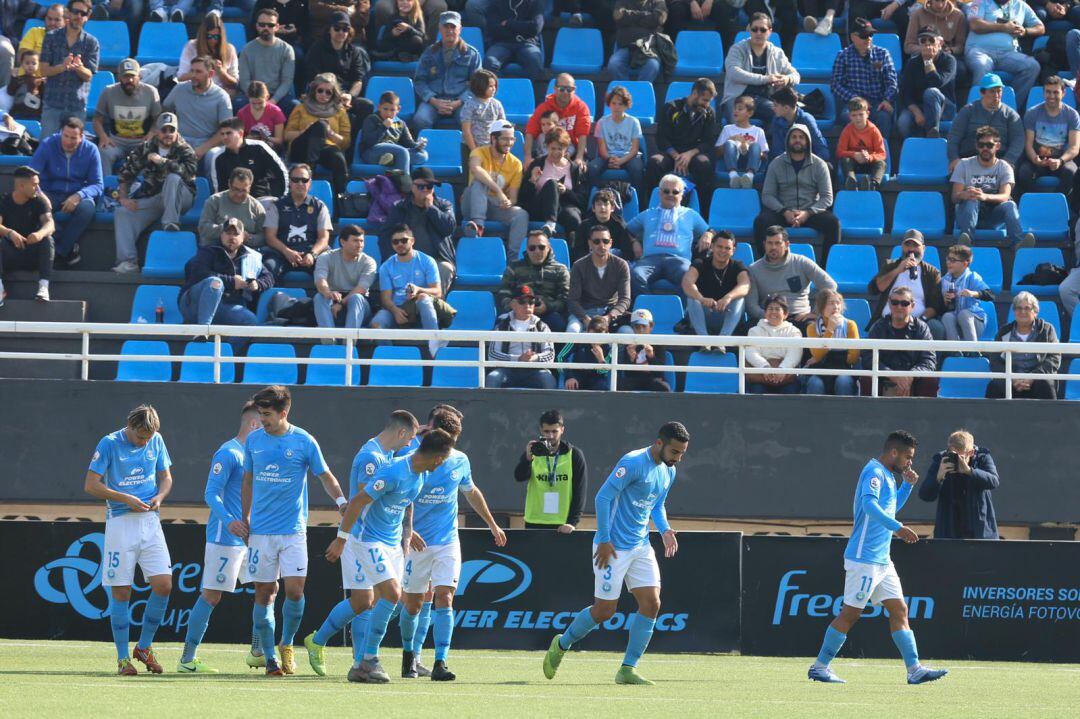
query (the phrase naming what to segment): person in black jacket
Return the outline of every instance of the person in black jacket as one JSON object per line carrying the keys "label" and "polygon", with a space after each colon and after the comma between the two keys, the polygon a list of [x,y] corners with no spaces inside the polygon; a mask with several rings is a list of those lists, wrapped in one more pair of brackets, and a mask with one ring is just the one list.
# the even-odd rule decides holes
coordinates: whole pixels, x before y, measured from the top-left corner
{"label": "person in black jacket", "polygon": [[363,85],[371,72],[371,61],[365,49],[353,43],[355,32],[348,15],[340,11],[331,14],[326,34],[312,44],[304,60],[305,86],[313,81],[318,74],[333,73],[337,78],[343,101],[348,109],[354,138],[364,119],[374,111],[374,105],[372,101],[362,96]]}
{"label": "person in black jacket", "polygon": [[379,60],[406,62],[416,62],[426,47],[426,27],[420,0],[397,0],[394,4],[394,11],[385,24],[380,27],[376,41],[375,57]]}
{"label": "person in black jacket", "polygon": [[[914,298],[911,290],[904,286],[897,286],[889,292],[890,315],[879,319],[871,325],[867,338],[872,339],[929,341],[933,339],[929,328],[925,322],[914,315]],[[918,348],[917,350],[882,350],[878,352],[878,369],[883,371],[912,372],[934,372],[937,366],[936,352]],[[938,378],[884,377],[879,380],[879,388],[883,396],[918,396],[937,397]],[[864,349],[861,353],[862,368],[869,370],[873,368],[873,351]],[[862,395],[867,396],[871,394],[871,377],[862,377]]]}
{"label": "person in black jacket", "polygon": [[555,528],[560,534],[571,534],[576,528],[584,508],[588,484],[587,463],[581,449],[564,440],[565,426],[562,414],[557,410],[547,410],[539,418],[539,439],[529,440],[514,470],[515,481],[527,484],[525,515],[525,528]]}
{"label": "person in black jacket", "polygon": [[615,192],[607,187],[597,191],[592,200],[591,212],[582,220],[570,249],[571,259],[575,261],[588,255],[590,251],[588,240],[594,227],[603,226],[609,230],[613,243],[611,248],[624,258],[633,258],[632,238],[627,229],[625,220],[622,214],[616,211],[616,199]]}
{"label": "person in black jacket", "polygon": [[[1030,292],[1022,291],[1014,296],[1012,303],[1015,320],[999,328],[994,342],[1058,343],[1058,339],[1055,328],[1052,324],[1038,317],[1040,307],[1038,299]],[[1031,353],[1013,352],[1012,357],[1012,371],[1017,373],[1054,374],[1060,370],[1061,354],[1047,352]],[[1057,399],[1057,384],[1055,380],[1025,379],[1012,379],[1012,398]],[[1005,379],[994,379],[987,385],[986,398],[1005,398]],[[991,372],[1005,372],[1005,353],[990,354]]]}
{"label": "person in black jacket", "polygon": [[[690,95],[667,103],[659,114],[656,138],[656,148],[660,151],[649,158],[646,176],[647,190],[656,187],[664,175],[672,173],[685,177],[689,175],[695,183],[703,215],[707,216],[714,175],[714,164],[711,158],[719,132],[716,114],[711,104],[717,93],[713,81],[707,78],[699,78],[694,82]],[[684,193],[684,203],[690,194]]]}
{"label": "person in black jacket", "polygon": [[976,446],[972,434],[965,430],[957,430],[948,437],[947,449],[934,454],[918,493],[921,500],[929,502],[937,501],[934,539],[999,539],[999,533],[990,491],[998,488],[1000,481],[994,461],[988,449]]}
{"label": "person in black jacket", "polygon": [[[408,225],[412,230],[416,249],[434,258],[439,268],[440,278],[445,295],[452,284],[456,273],[456,251],[453,236],[456,226],[455,210],[451,202],[434,195],[434,188],[440,184],[429,167],[418,167],[412,174],[409,195],[392,206],[383,227],[389,228],[400,225]],[[380,246],[381,257],[390,257],[393,253],[390,243],[389,233],[381,233]]]}
{"label": "person in black jacket", "polygon": [[569,133],[561,128],[555,128],[544,137],[548,152],[546,156],[532,160],[525,172],[518,200],[521,207],[529,212],[530,218],[543,223],[549,237],[556,237],[556,223],[560,223],[571,237],[576,236],[587,201],[589,187],[587,169],[580,163],[573,162],[568,156],[571,140]]}
{"label": "person in black jacket", "polygon": [[273,286],[273,279],[269,271],[264,268],[259,253],[244,246],[245,231],[242,223],[237,218],[230,218],[225,221],[218,244],[200,247],[194,256],[185,264],[185,282],[179,294],[178,307],[186,323],[195,324],[256,325],[256,316],[252,310],[260,294]]}
{"label": "person in black jacket", "polygon": [[485,37],[487,48],[483,67],[499,76],[508,63],[517,63],[521,65],[525,75],[535,81],[544,79],[544,58],[540,43],[541,34],[544,24],[544,9],[542,0],[491,0],[487,7],[485,15],[487,31]]}
{"label": "person in black jacket", "polygon": [[249,194],[257,199],[267,198],[272,201],[283,196],[288,188],[286,183],[287,169],[280,157],[271,146],[261,140],[244,138],[244,120],[234,117],[220,122],[218,132],[222,142],[222,148],[211,164],[210,182],[212,193],[227,191],[232,171],[239,166],[249,169],[255,177]]}
{"label": "person in black jacket", "polygon": [[940,137],[940,123],[942,115],[949,107],[955,108],[955,81],[957,70],[956,60],[949,52],[942,52],[943,42],[940,32],[931,25],[920,29],[918,36],[920,55],[919,59],[913,58],[906,65],[902,74],[900,92],[900,113],[897,126],[901,137],[921,135],[932,138]]}

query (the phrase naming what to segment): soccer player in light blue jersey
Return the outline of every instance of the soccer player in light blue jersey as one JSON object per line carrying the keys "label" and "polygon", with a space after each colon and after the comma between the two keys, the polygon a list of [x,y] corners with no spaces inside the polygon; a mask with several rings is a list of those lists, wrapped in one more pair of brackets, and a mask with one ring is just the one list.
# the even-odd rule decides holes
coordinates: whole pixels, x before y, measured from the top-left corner
{"label": "soccer player in light blue jersey", "polygon": [[[403,650],[402,678],[418,678],[419,672],[417,655],[424,638],[418,631],[417,624],[430,587],[434,586],[434,604],[435,662],[430,672],[432,681],[452,681],[457,677],[446,665],[454,623],[452,601],[461,571],[461,550],[457,531],[458,493],[463,491],[470,505],[486,523],[499,547],[506,546],[506,536],[493,517],[482,493],[473,482],[469,457],[455,448],[445,462],[427,475],[419,495],[413,503],[411,554],[407,556],[402,584],[404,609],[399,617]],[[461,424],[453,414],[441,413],[432,418],[433,425],[448,432],[456,443],[460,435]]]}
{"label": "soccer player in light blue jersey", "polygon": [[[244,446],[247,436],[261,425],[255,403],[249,400],[242,408],[239,428],[235,437],[225,442],[213,456],[204,494],[204,499],[210,510],[206,533],[201,593],[190,613],[183,652],[178,669],[178,673],[218,673],[217,669],[210,667],[197,657],[197,650],[205,634],[212,613],[221,599],[223,592],[236,593],[238,583],[248,582],[244,571],[247,546],[248,528],[242,517],[241,491],[244,461]],[[265,665],[265,659],[260,655],[255,665]]]}
{"label": "soccer player in light blue jersey", "polygon": [[[245,442],[242,488],[242,516],[248,527],[248,574],[255,583],[255,600],[252,614],[254,626],[266,656],[266,674],[271,677],[294,673],[293,644],[304,611],[304,592],[308,563],[306,532],[308,513],[307,476],[309,472],[319,478],[325,491],[343,512],[347,502],[334,475],[330,472],[317,442],[311,435],[288,421],[292,396],[286,387],[275,385],[262,389],[251,398],[258,410],[261,427],[250,434]],[[272,600],[276,592],[279,577],[284,579],[285,600],[282,609],[281,664],[277,662],[275,650],[275,624]]]}
{"label": "soccer player in light blue jersey", "polygon": [[615,677],[616,684],[652,685],[651,681],[638,674],[636,667],[651,638],[660,606],[660,575],[656,557],[649,540],[649,519],[661,534],[667,559],[674,557],[678,549],[676,534],[668,523],[665,502],[676,475],[675,465],[681,461],[688,448],[690,435],[681,423],[672,421],[663,424],[653,445],[627,453],[621,458],[598,493],[595,501],[597,528],[593,546],[594,584],[594,603],[578,612],[565,632],[554,637],[544,658],[543,671],[546,678],[552,680],[567,650],[614,615],[623,584],[634,595],[639,610],[628,620],[629,638],[623,662]]}
{"label": "soccer player in light blue jersey", "polygon": [[106,524],[100,583],[110,591],[110,621],[118,658],[118,675],[131,676],[138,674],[129,654],[130,598],[136,564],[152,589],[143,614],[142,630],[133,656],[152,673],[160,674],[163,670],[152,649],[153,638],[163,619],[172,587],[172,563],[160,523],[159,508],[172,489],[171,460],[160,433],[160,419],[153,406],[141,405],[129,413],[125,427],[107,435],[100,440],[93,455],[85,478],[84,489],[89,495],[106,501]]}
{"label": "soccer player in light blue jersey", "polygon": [[[378,652],[391,616],[401,596],[400,581],[403,569],[402,524],[406,507],[415,500],[425,481],[427,473],[439,467],[448,457],[453,445],[452,436],[441,430],[432,430],[426,434],[416,452],[394,460],[380,470],[350,499],[336,539],[329,546],[325,555],[330,562],[337,561],[342,554],[356,520],[363,514],[359,551],[362,570],[373,586],[372,599],[376,602],[370,614],[362,660],[348,672],[349,681],[364,683],[389,683],[389,676],[379,663]],[[352,604],[358,614],[369,608],[368,598],[357,592],[359,606]]]}
{"label": "soccer player in light blue jersey", "polygon": [[808,679],[821,682],[844,683],[829,667],[845,642],[849,632],[861,615],[868,601],[885,607],[888,614],[891,636],[906,663],[908,684],[919,684],[941,679],[948,671],[931,669],[920,664],[914,635],[908,623],[908,611],[900,581],[890,557],[890,545],[894,534],[907,543],[918,542],[918,534],[895,519],[895,515],[905,504],[919,478],[912,466],[917,444],[915,437],[899,429],[888,436],[881,456],[868,462],[860,476],[854,498],[854,526],[843,558],[846,575],[843,608],[827,629],[817,660],[808,670]]}
{"label": "soccer player in light blue jersey", "polygon": [[[349,593],[349,597],[336,604],[319,629],[306,637],[304,642],[312,669],[320,676],[326,676],[324,649],[329,639],[340,631],[351,621],[355,664],[361,661],[370,610],[357,611],[354,606],[370,606],[372,602],[372,584],[363,571],[359,555],[359,545],[362,523],[362,518],[352,526],[341,559],[343,586]],[[353,460],[349,479],[350,498],[356,497],[361,487],[393,460],[395,452],[411,444],[419,428],[418,420],[410,412],[399,410],[392,412],[383,430],[364,444]]]}

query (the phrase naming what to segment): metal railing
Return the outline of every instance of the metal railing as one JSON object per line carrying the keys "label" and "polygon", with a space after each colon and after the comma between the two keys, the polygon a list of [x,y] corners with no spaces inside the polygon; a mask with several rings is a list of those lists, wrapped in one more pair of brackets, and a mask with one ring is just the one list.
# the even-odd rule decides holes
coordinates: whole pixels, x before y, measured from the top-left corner
{"label": "metal railing", "polygon": [[[28,334],[81,338],[80,352],[2,351],[0,360],[61,361],[80,362],[80,379],[89,380],[91,362],[173,362],[213,364],[213,382],[220,383],[222,364],[341,365],[345,386],[359,386],[352,370],[356,367],[399,366],[476,367],[478,386],[484,388],[488,371],[496,368],[609,370],[612,390],[617,390],[620,372],[663,372],[737,375],[738,394],[746,393],[746,374],[806,375],[870,377],[873,397],[879,396],[880,379],[893,377],[973,379],[1004,379],[1005,398],[1012,398],[1012,380],[1080,380],[1080,376],[1063,370],[1051,375],[1013,371],[1013,353],[1063,355],[1062,366],[1067,370],[1069,356],[1080,355],[1080,344],[1007,342],[921,341],[823,338],[780,338],[737,336],[711,336],[550,333],[400,329],[336,329],[252,326],[79,323],[0,321],[0,337],[10,338]],[[979,372],[965,371],[901,372],[880,368],[880,352],[892,350],[1004,354],[1004,372]],[[748,347],[871,351],[871,367],[864,369],[830,369],[814,367],[746,367],[745,352]],[[561,344],[606,344],[612,355],[606,363],[534,362],[497,361],[486,358],[489,342],[534,343],[539,339]],[[699,350],[722,345],[736,356],[735,366],[631,364],[619,362],[619,346],[646,344],[665,349]],[[345,345],[344,357],[250,357],[222,354],[222,343],[237,340],[334,340]],[[400,342],[426,342],[434,341],[476,345],[479,358],[472,360],[365,358],[354,356],[357,343]],[[160,355],[91,353],[91,339],[114,339],[152,338],[206,340],[213,343],[212,355]]]}

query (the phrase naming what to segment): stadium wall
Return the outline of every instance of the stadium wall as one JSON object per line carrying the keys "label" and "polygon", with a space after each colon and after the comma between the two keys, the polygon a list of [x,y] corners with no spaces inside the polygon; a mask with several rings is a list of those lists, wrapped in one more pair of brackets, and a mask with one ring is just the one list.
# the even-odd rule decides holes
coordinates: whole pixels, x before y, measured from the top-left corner
{"label": "stadium wall", "polygon": [[[470,454],[475,475],[495,511],[521,512],[524,491],[511,474],[526,442],[536,436],[536,418],[547,408],[561,408],[567,420],[567,439],[584,449],[590,468],[589,513],[595,493],[620,454],[650,442],[661,422],[675,418],[685,423],[694,438],[668,502],[670,515],[688,517],[850,520],[852,494],[861,466],[878,451],[887,432],[898,427],[913,431],[921,442],[915,468],[925,474],[931,453],[943,447],[949,431],[966,426],[994,454],[1002,484],[993,496],[1001,523],[1077,522],[1080,486],[1074,479],[1075,453],[1069,438],[1080,436],[1080,413],[1068,402],[748,396],[383,388],[355,389],[296,387],[292,419],[316,435],[335,475],[345,481],[355,452],[393,409],[407,408],[423,419],[434,402],[452,402],[467,414],[461,448]],[[90,454],[101,436],[122,426],[128,410],[144,401],[156,405],[163,420],[163,434],[175,464],[172,502],[200,504],[211,455],[236,430],[238,409],[256,387],[240,385],[159,384],[0,379],[0,405],[5,411],[5,435],[0,445],[0,502],[86,502],[82,484]],[[914,499],[903,509],[906,520],[933,521],[934,505]],[[314,506],[330,506],[325,494],[315,485],[310,494]]]}

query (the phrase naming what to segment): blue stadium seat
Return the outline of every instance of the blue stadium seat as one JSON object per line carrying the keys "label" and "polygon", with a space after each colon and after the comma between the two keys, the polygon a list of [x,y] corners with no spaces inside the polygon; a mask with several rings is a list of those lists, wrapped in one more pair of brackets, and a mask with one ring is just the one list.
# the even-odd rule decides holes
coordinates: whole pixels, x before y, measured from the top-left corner
{"label": "blue stadium seat", "polygon": [[[431,387],[460,388],[479,388],[479,375],[476,367],[449,367],[436,365],[432,370]],[[445,347],[437,352],[436,359],[446,361],[478,361],[478,347]]]}
{"label": "blue stadium seat", "polygon": [[416,109],[416,98],[412,79],[408,77],[374,75],[368,78],[364,91],[364,97],[377,104],[382,93],[386,91],[393,91],[400,97],[400,106],[399,117],[403,120],[407,121],[411,119]]}
{"label": "blue stadium seat", "polygon": [[483,236],[485,237],[462,237],[459,241],[456,255],[457,265],[457,282],[466,285],[498,285],[507,264],[505,249],[502,240],[497,237]]}
{"label": "blue stadium seat", "polygon": [[[690,208],[700,213],[700,202],[698,197],[697,188],[689,190],[685,197],[686,201],[684,204]],[[658,208],[660,205],[660,192],[659,187],[654,187],[650,196],[648,208]]]}
{"label": "blue stadium seat", "polygon": [[[989,379],[941,377],[940,382],[938,396],[944,398],[984,398]],[[941,371],[946,372],[990,372],[990,361],[984,357],[970,357],[950,356],[945,359]]]}
{"label": "blue stadium seat", "polygon": [[140,30],[136,55],[137,60],[142,64],[153,63],[162,63],[172,66],[178,65],[181,53],[188,41],[187,26],[183,23],[164,22],[166,23],[148,22],[143,24]]}
{"label": "blue stadium seat", "polygon": [[898,77],[900,77],[904,58],[902,51],[900,37],[894,32],[880,32],[873,37],[873,44],[886,49],[890,55],[896,72]]}
{"label": "blue stadium seat", "polygon": [[808,94],[814,90],[820,90],[825,99],[825,111],[819,115],[814,117],[820,130],[824,133],[833,128],[836,123],[837,115],[836,99],[829,85],[824,83],[814,83],[805,82],[797,84],[796,88],[798,92],[804,95]]}
{"label": "blue stadium seat", "polygon": [[[689,81],[675,81],[670,83],[669,82],[664,101],[665,104],[681,98],[688,97],[691,93],[693,83]],[[718,100],[715,96],[711,102],[714,111],[718,110]]]}
{"label": "blue stadium seat", "polygon": [[[916,191],[902,191],[897,196],[892,219],[891,234],[900,238],[907,229],[918,228],[928,241],[943,239],[945,234],[946,220],[944,200],[940,192]],[[903,172],[903,155],[901,161],[901,172]]]}
{"label": "blue stadium seat", "polygon": [[[938,247],[930,245],[924,247],[923,260],[929,264],[944,271],[944,267],[941,261],[941,257]],[[890,255],[890,260],[894,260],[900,257],[902,250],[901,245],[895,245],[892,249]],[[896,240],[899,241],[901,237],[897,237]]]}
{"label": "blue stadium seat", "polygon": [[523,125],[528,121],[536,107],[532,81],[527,78],[500,78],[495,97],[501,102],[508,120],[513,123]]}
{"label": "blue stadium seat", "polygon": [[[347,386],[356,386],[360,384],[361,369],[359,365],[347,368],[344,363],[346,356],[346,347],[342,345],[324,345],[320,344],[311,346],[309,358],[314,359],[335,359],[340,360],[341,364],[308,364],[304,385],[333,386],[346,386],[346,371],[351,378]],[[357,358],[357,352],[354,345],[352,357]]]}
{"label": "blue stadium seat", "polygon": [[[1013,109],[1018,111],[1015,90],[1010,85],[1005,85],[1003,89],[1002,99],[1002,103]],[[967,100],[967,104],[979,102],[980,98],[980,93],[978,85],[974,84],[970,89]]]}
{"label": "blue stadium seat", "polygon": [[131,43],[127,23],[120,21],[92,21],[87,22],[84,27],[85,32],[93,36],[98,40],[100,47],[99,63],[101,67],[115,67],[124,59],[131,57]]}
{"label": "blue stadium seat", "polygon": [[740,242],[736,246],[735,251],[733,255],[733,259],[738,260],[748,267],[755,261],[755,255],[753,247],[750,243]]}
{"label": "blue stadium seat", "polygon": [[792,254],[804,256],[812,260],[816,263],[816,251],[813,245],[806,243],[789,243],[789,249]]}
{"label": "blue stadium seat", "polygon": [[[372,69],[380,74],[393,75],[403,75],[414,76],[418,64],[418,60],[404,61],[376,59],[372,61]],[[377,39],[381,39],[384,34],[389,30],[390,25],[385,25],[377,29]]]}
{"label": "blue stadium seat", "polygon": [[[423,386],[423,368],[418,365],[381,365],[371,366],[368,382],[368,386],[397,386],[418,387]],[[394,360],[417,361],[421,359],[420,351],[417,347],[407,346],[377,346],[374,351],[372,358],[380,360]]]}
{"label": "blue stadium seat", "polygon": [[[230,22],[223,23],[225,31],[225,40],[234,45],[239,53],[243,46],[248,40],[247,27],[242,23]],[[229,9],[230,8],[226,8],[226,16]]]}
{"label": "blue stadium seat", "polygon": [[982,341],[994,341],[997,331],[1001,325],[995,304],[987,300],[978,300],[986,314],[987,320],[982,333],[979,339]]}
{"label": "blue stadium seat", "polygon": [[[477,49],[482,59],[485,55],[486,51],[483,33],[481,28],[473,26],[463,26],[461,29],[461,39],[471,46]],[[441,32],[439,36],[441,39]]]}
{"label": "blue stadium seat", "polygon": [[861,335],[864,334],[871,319],[871,310],[868,300],[859,298],[851,299],[845,299],[845,316],[854,321],[859,329]]}
{"label": "blue stadium seat", "polygon": [[[738,375],[734,373],[727,374],[713,373],[687,372],[685,381],[684,392],[738,394]],[[722,354],[718,353],[694,352],[689,357],[688,365],[696,367],[736,367],[738,353],[730,352]]]}
{"label": "blue stadium seat", "polygon": [[305,291],[301,288],[275,287],[262,293],[259,298],[256,309],[256,320],[257,324],[263,324],[268,320],[269,305],[274,295],[279,293],[283,293],[298,299],[303,299],[307,297]]}
{"label": "blue stadium seat", "polygon": [[948,167],[947,144],[945,138],[923,138],[909,137],[904,140],[901,151],[899,171],[895,180],[904,185],[937,185],[947,182]]}
{"label": "blue stadium seat", "polygon": [[685,312],[682,301],[677,295],[639,295],[634,302],[633,310],[646,309],[652,313],[654,322],[653,334],[675,334],[674,326],[683,319]]}
{"label": "blue stadium seat", "polygon": [[1001,253],[998,247],[972,247],[973,257],[970,269],[979,274],[990,288],[997,294],[1003,291],[1003,274]]}
{"label": "blue stadium seat", "polygon": [[[576,96],[586,103],[593,118],[598,117],[597,112],[597,96],[593,81],[579,78],[575,78],[575,92]],[[555,92],[555,77],[549,81],[547,88],[547,94],[550,95]]]}
{"label": "blue stadium seat", "polygon": [[523,132],[520,130],[515,130],[515,141],[510,153],[522,161],[523,167],[527,167],[529,163],[525,162],[524,149],[525,138]]}
{"label": "blue stadium seat", "polygon": [[600,72],[604,64],[603,42],[601,33],[598,29],[561,27],[557,32],[553,54],[550,66],[553,71],[580,74],[595,74]]}
{"label": "blue stadium seat", "polygon": [[99,97],[106,87],[116,82],[114,74],[110,71],[98,69],[91,79],[87,102],[88,116],[92,116],[96,108]]}
{"label": "blue stadium seat", "polygon": [[[1080,400],[1080,380],[1068,380],[1066,384],[1064,400]],[[1080,374],[1080,357],[1075,357],[1069,362],[1068,371],[1069,374]]]}
{"label": "blue stadium seat", "polygon": [[183,320],[177,305],[180,287],[173,285],[140,285],[136,289],[132,304],[131,314],[129,322],[133,324],[155,324],[156,309],[160,304],[164,309],[163,324],[183,324]]}
{"label": "blue stadium seat", "polygon": [[[1059,342],[1063,336],[1060,312],[1056,303],[1051,299],[1042,299],[1039,304],[1040,309],[1038,317],[1054,326]],[[1015,318],[1011,303],[1005,324],[1013,322]],[[1053,287],[1055,297],[1057,295],[1056,287]]]}
{"label": "blue stadium seat", "polygon": [[675,43],[675,48],[678,58],[674,73],[674,77],[683,77],[696,78],[706,76],[710,77],[722,74],[724,69],[724,56],[722,38],[718,32],[711,30],[684,30],[678,34]]}
{"label": "blue stadium seat", "polygon": [[26,119],[22,119],[18,122],[23,125],[30,136],[36,139],[41,139],[41,124],[39,120]]}
{"label": "blue stadium seat", "polygon": [[1056,192],[1050,193],[1027,192],[1021,196],[1019,204],[1020,221],[1024,232],[1033,232],[1038,242],[1057,242],[1067,240],[1069,233],[1069,222],[1070,216],[1068,204],[1064,195]]}
{"label": "blue stadium seat", "polygon": [[333,188],[328,180],[312,180],[309,192],[313,196],[321,200],[326,205],[331,217],[335,217],[334,196]]}
{"label": "blue stadium seat", "polygon": [[430,157],[423,165],[432,170],[436,177],[455,177],[461,175],[463,171],[462,160],[462,134],[460,130],[442,129],[426,129],[421,131],[420,137],[428,140],[427,151]]}
{"label": "blue stadium seat", "polygon": [[181,226],[197,227],[204,206],[211,194],[209,180],[204,177],[195,177],[196,193],[192,207],[185,213],[181,217]]}
{"label": "blue stadium seat", "polygon": [[[362,159],[361,145],[362,133],[358,131],[356,141],[353,147],[353,155],[350,170],[351,175],[355,177],[370,177],[383,174],[387,170],[383,165],[365,163]],[[366,186],[361,188],[354,189],[352,180],[347,187],[347,191],[351,192],[356,191],[366,191]]]}
{"label": "blue stadium seat", "polygon": [[845,294],[849,293],[860,294],[865,293],[868,284],[878,271],[878,264],[874,247],[866,245],[834,245],[828,253],[826,272],[836,281],[839,291]]}
{"label": "blue stadium seat", "polygon": [[[189,383],[213,383],[213,363],[182,361],[181,365],[179,381]],[[212,357],[214,352],[213,342],[201,341],[192,341],[185,344],[184,357]],[[233,383],[235,379],[235,362],[222,362],[220,372],[220,383]],[[222,357],[233,357],[233,349],[231,343],[222,341],[220,353]]]}
{"label": "blue stadium seat", "polygon": [[[244,363],[242,383],[269,385],[273,384],[294,385],[298,382],[298,365],[294,362],[279,364],[254,364]],[[249,345],[246,356],[250,358],[286,358],[295,360],[297,356],[294,347],[290,344],[264,343],[255,342]]]}
{"label": "blue stadium seat", "polygon": [[835,57],[842,51],[839,35],[833,33],[823,37],[812,33],[801,32],[796,35],[792,55],[792,63],[803,79],[812,80],[830,80]]}
{"label": "blue stadium seat", "polygon": [[1037,265],[1044,262],[1048,262],[1068,268],[1060,249],[1054,248],[1018,248],[1015,252],[1010,290],[1014,294],[1025,290],[1039,297],[1058,297],[1058,285],[1023,285],[1020,280],[1026,275],[1034,272]]}
{"label": "blue stadium seat", "polygon": [[881,193],[876,191],[850,191],[844,190],[836,193],[833,211],[839,220],[842,228],[844,238],[862,238],[877,239],[883,237],[885,224],[884,207]]}
{"label": "blue stadium seat", "polygon": [[[1034,107],[1044,102],[1044,86],[1037,85],[1031,88],[1026,105],[1025,112],[1029,111]],[[1066,87],[1063,100],[1063,104],[1067,105],[1075,109],[1076,103],[1075,93],[1072,87]],[[1040,39],[1045,39],[1046,36],[1040,36]]]}
{"label": "blue stadium seat", "polygon": [[454,290],[449,293],[446,301],[458,311],[448,329],[467,331],[487,331],[493,328],[498,314],[492,293],[488,291],[468,290]]}
{"label": "blue stadium seat", "polygon": [[[637,118],[643,128],[650,127],[655,124],[656,110],[656,104],[655,87],[652,83],[640,81],[613,81],[608,84],[607,91],[617,86],[622,86],[630,93],[632,100],[632,106],[627,112]],[[601,117],[610,114],[610,108],[604,103]],[[600,98],[601,103],[605,102]]]}
{"label": "blue stadium seat", "polygon": [[[153,361],[125,359],[118,362],[116,381],[135,382],[169,382],[172,378],[172,361]],[[170,355],[170,350],[167,342],[154,340],[127,340],[122,345],[120,354],[125,356],[144,355]]]}
{"label": "blue stadium seat", "polygon": [[716,229],[728,229],[738,237],[747,237],[752,235],[754,221],[761,209],[758,192],[753,189],[742,189],[716,188],[713,194],[708,221],[709,226]]}
{"label": "blue stadium seat", "polygon": [[176,279],[184,279],[184,264],[196,253],[197,247],[195,234],[191,232],[176,232],[154,231],[150,235],[147,247],[145,263],[141,274],[145,277]]}

